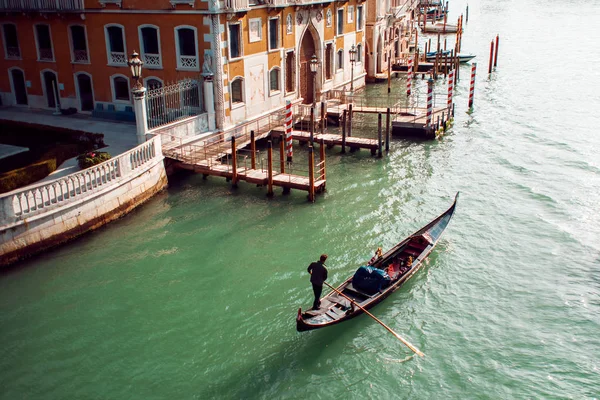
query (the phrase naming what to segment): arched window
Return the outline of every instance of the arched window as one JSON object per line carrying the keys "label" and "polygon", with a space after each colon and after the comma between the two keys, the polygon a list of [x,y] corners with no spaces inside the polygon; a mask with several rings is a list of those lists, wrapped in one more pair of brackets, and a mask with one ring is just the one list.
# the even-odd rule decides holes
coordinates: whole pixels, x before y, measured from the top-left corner
{"label": "arched window", "polygon": [[339,49],[337,52],[337,69],[342,69],[344,68],[344,64],[343,49]]}
{"label": "arched window", "polygon": [[108,64],[111,65],[122,66],[127,65],[127,57],[125,40],[124,29],[123,25],[114,24],[105,25],[105,37],[106,43]]}
{"label": "arched window", "polygon": [[280,90],[280,76],[281,74],[280,69],[281,68],[275,67],[269,72],[270,92],[279,92]]}
{"label": "arched window", "polygon": [[191,26],[179,26],[175,28],[175,34],[177,57],[177,68],[183,70],[192,70],[197,71],[199,70],[197,37],[197,31],[195,27]]}
{"label": "arched window", "polygon": [[237,77],[232,81],[231,86],[231,98],[232,104],[238,103],[242,103],[244,102],[243,95],[243,78],[239,77]]}
{"label": "arched window", "polygon": [[356,62],[362,62],[362,44],[358,44],[356,48]]}
{"label": "arched window", "polygon": [[152,69],[157,68],[162,68],[162,63],[160,45],[160,37],[159,28],[154,25],[140,25],[138,28],[139,39],[140,43],[140,55],[144,64],[144,68]]}
{"label": "arched window", "polygon": [[71,51],[72,63],[89,63],[89,57],[87,40],[86,29],[84,25],[70,25],[69,28]]}
{"label": "arched window", "polygon": [[163,86],[163,81],[160,79],[156,77],[148,77],[144,79],[144,81],[145,87],[150,90],[160,88]]}
{"label": "arched window", "polygon": [[5,54],[5,58],[10,59],[21,59],[20,47],[18,38],[16,25],[12,23],[6,23],[2,25],[3,31],[3,35]]}
{"label": "arched window", "polygon": [[126,76],[122,75],[114,75],[111,77],[111,81],[113,96],[113,101],[124,102],[130,102],[130,90],[129,92],[130,87],[129,80]]}

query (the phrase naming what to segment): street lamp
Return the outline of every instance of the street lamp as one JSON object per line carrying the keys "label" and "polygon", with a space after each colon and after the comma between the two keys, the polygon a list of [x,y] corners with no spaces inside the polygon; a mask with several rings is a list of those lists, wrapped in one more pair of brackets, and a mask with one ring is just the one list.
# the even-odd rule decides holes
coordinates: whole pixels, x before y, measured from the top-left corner
{"label": "street lamp", "polygon": [[316,104],[316,78],[318,67],[318,63],[319,63],[316,55],[314,53],[310,61],[310,69],[313,75],[313,109],[315,108]]}
{"label": "street lamp", "polygon": [[354,64],[356,61],[356,56],[357,50],[355,45],[353,44],[350,49],[349,52],[351,67],[351,84],[350,91],[354,92],[353,91],[353,84],[354,78],[353,80],[354,68]]}
{"label": "street lamp", "polygon": [[128,64],[131,70],[132,76],[135,82],[134,89],[138,90],[142,88],[143,86],[140,81],[142,74],[142,67],[143,63],[140,59],[138,54],[135,50],[132,54],[130,59],[127,64]]}

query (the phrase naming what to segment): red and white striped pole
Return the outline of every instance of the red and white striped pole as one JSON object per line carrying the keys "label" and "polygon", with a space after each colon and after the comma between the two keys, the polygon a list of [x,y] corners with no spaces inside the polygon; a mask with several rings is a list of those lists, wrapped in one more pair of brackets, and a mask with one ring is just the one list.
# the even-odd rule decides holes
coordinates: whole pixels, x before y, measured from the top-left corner
{"label": "red and white striped pole", "polygon": [[426,121],[426,125],[427,127],[431,126],[433,110],[433,85],[434,81],[430,78],[427,83],[428,83],[427,100],[427,108]]}
{"label": "red and white striped pole", "polygon": [[447,102],[448,114],[449,116],[451,111],[453,98],[454,76],[454,71],[453,69],[449,71],[448,78],[448,97]]}
{"label": "red and white striped pole", "polygon": [[413,59],[411,56],[408,60],[408,67],[407,73],[408,71],[407,78],[407,96],[411,95],[412,82],[413,76]]}
{"label": "red and white striped pole", "polygon": [[285,137],[287,161],[292,162],[293,157],[292,134],[292,124],[293,126],[292,117],[292,106],[291,101],[287,100],[286,102],[285,123]]}
{"label": "red and white striped pole", "polygon": [[470,86],[469,97],[469,102],[468,107],[472,109],[473,104],[474,92],[475,83],[476,69],[476,63],[472,63],[471,76]]}

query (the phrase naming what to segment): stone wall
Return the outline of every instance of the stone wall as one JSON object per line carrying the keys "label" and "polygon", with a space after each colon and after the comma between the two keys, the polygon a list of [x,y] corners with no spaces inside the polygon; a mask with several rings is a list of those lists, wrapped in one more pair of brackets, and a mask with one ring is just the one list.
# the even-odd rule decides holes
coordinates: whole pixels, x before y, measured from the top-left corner
{"label": "stone wall", "polygon": [[4,266],[53,246],[64,242],[103,225],[124,215],[167,186],[167,180],[161,147],[160,136],[158,136],[115,158],[98,165],[68,176],[8,193],[0,197],[0,266]]}

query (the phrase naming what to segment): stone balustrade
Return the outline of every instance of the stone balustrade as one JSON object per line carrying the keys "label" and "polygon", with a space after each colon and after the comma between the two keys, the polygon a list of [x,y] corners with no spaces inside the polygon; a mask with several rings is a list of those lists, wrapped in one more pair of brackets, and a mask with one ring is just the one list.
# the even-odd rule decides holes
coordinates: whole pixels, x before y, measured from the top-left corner
{"label": "stone balustrade", "polygon": [[22,220],[36,216],[85,198],[120,182],[129,180],[140,173],[140,169],[147,163],[159,157],[162,159],[162,153],[160,136],[157,136],[125,153],[102,163],[67,176],[4,194],[0,196],[0,227],[16,223]]}

